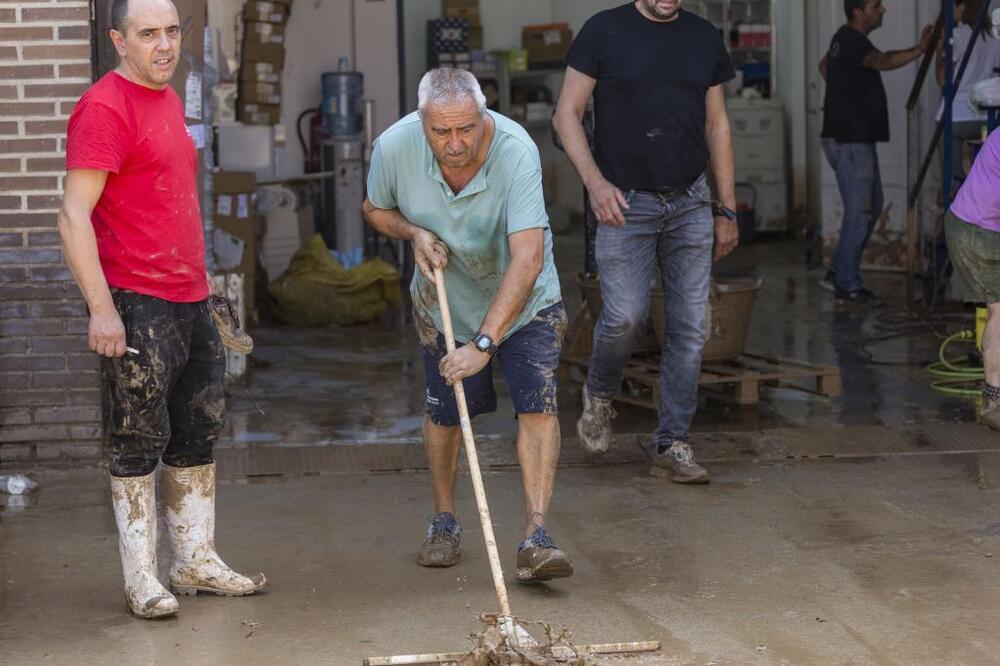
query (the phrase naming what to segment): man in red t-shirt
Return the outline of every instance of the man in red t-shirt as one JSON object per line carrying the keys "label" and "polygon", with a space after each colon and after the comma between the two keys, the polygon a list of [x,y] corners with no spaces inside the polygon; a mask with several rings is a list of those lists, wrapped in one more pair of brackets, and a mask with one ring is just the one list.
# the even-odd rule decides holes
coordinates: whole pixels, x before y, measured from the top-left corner
{"label": "man in red t-shirt", "polygon": [[196,182],[197,153],[179,97],[168,84],[178,63],[182,35],[177,11],[171,0],[113,0],[111,37],[120,57],[120,65],[91,87],[76,105],[68,127],[66,187],[58,222],[66,259],[90,310],[89,339],[91,349],[105,357],[103,371],[112,398],[109,429],[111,486],[129,609],[142,618],[160,617],[178,612],[178,601],[157,579],[154,471],[161,459],[165,516],[174,557],[169,576],[172,592],[188,594],[204,591],[231,596],[251,594],[266,584],[262,573],[249,578],[235,572],[220,559],[214,549],[215,475],[213,448],[224,422],[224,349],[209,308],[203,237]]}

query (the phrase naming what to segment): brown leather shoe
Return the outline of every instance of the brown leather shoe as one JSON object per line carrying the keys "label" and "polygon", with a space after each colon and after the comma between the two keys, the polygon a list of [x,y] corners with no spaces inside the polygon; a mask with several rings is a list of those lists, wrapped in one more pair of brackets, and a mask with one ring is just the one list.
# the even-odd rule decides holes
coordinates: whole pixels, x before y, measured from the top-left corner
{"label": "brown leather shoe", "polygon": [[426,537],[422,544],[417,560],[420,566],[429,567],[449,567],[457,564],[460,558],[459,545],[462,531],[460,525],[454,515],[448,512],[443,512],[431,516]]}
{"label": "brown leather shoe", "polygon": [[681,440],[675,440],[665,452],[656,454],[653,459],[653,466],[650,471],[651,476],[671,479],[674,483],[687,484],[706,484],[710,482],[709,472],[696,462],[690,444]]}
{"label": "brown leather shoe", "polygon": [[241,329],[238,315],[227,298],[221,296],[211,295],[208,303],[210,312],[219,332],[222,341],[225,347],[242,354],[249,354],[253,348],[253,340],[251,336]]}
{"label": "brown leather shoe", "polygon": [[538,527],[519,547],[517,555],[517,567],[515,575],[518,580],[523,582],[542,581],[572,576],[574,568],[563,551],[557,548],[544,528]]}

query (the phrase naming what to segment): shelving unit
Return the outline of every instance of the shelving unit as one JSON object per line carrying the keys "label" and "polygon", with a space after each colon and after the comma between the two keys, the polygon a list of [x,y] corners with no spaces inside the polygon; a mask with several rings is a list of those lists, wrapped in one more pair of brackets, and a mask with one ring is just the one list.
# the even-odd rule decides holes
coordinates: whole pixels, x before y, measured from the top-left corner
{"label": "shelving unit", "polygon": [[[553,104],[558,97],[565,71],[564,69],[546,69],[510,71],[508,64],[505,60],[501,59],[498,78],[499,94],[499,111],[504,115],[510,117],[512,102],[511,88],[516,82],[525,81],[534,81],[544,85],[551,93]],[[549,118],[535,120],[515,119],[529,131],[541,131],[551,128],[551,122]]]}
{"label": "shelving unit", "polygon": [[[775,0],[690,0],[690,4],[685,7],[710,21],[718,27],[730,52],[735,67],[739,69],[746,64],[754,62],[767,63],[770,68],[770,89],[772,97],[776,88],[776,60],[773,56],[777,45],[778,37],[775,20]],[[770,46],[765,48],[756,46],[742,47],[737,44],[737,37],[739,26],[744,24],[765,25],[769,26]]]}

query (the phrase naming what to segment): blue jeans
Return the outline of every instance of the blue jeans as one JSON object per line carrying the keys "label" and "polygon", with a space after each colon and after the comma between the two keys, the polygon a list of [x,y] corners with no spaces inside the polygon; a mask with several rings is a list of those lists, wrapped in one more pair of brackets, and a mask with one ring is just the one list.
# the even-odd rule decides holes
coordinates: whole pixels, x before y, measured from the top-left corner
{"label": "blue jeans", "polygon": [[883,192],[875,143],[841,143],[829,138],[823,138],[822,146],[829,163],[834,170],[843,204],[843,217],[839,240],[832,267],[835,274],[837,288],[845,292],[853,292],[862,288],[861,263],[862,255],[883,208]]}
{"label": "blue jeans", "polygon": [[603,309],[594,331],[594,348],[588,373],[588,391],[593,397],[610,398],[619,393],[624,368],[631,354],[633,342],[648,318],[650,299],[650,283],[654,258],[658,260],[662,279],[666,327],[660,370],[659,425],[654,437],[657,445],[669,445],[673,440],[686,438],[697,409],[697,396],[702,354],[707,334],[706,311],[709,292],[714,240],[714,225],[707,182],[703,176],[685,192],[674,196],[654,192],[632,191],[625,194],[631,208],[624,212],[626,223],[621,228],[601,224],[597,230],[596,258],[599,269]]}

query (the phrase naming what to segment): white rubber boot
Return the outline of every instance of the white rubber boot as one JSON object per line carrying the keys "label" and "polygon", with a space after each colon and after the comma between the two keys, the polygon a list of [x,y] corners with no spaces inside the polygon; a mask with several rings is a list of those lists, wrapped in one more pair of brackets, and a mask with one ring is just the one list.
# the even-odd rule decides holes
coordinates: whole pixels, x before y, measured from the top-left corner
{"label": "white rubber boot", "polygon": [[179,608],[177,600],[157,579],[157,523],[153,474],[140,477],[111,477],[113,506],[119,535],[119,548],[124,576],[126,598],[131,611],[139,617],[149,619],[177,614]]}
{"label": "white rubber boot", "polygon": [[186,468],[163,465],[161,479],[166,522],[174,557],[170,570],[171,589],[177,594],[193,595],[200,591],[226,596],[243,596],[253,594],[264,587],[266,580],[262,573],[247,577],[234,571],[225,564],[216,552],[214,539],[215,517],[216,467],[212,464]]}

